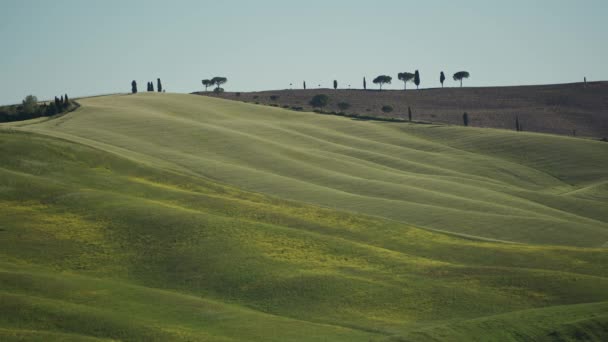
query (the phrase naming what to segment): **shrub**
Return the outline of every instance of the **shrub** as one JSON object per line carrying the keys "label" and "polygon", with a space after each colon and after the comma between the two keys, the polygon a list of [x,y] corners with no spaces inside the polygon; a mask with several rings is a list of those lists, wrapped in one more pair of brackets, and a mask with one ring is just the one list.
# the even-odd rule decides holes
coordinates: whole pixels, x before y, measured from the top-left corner
{"label": "shrub", "polygon": [[214,89],[213,92],[217,94],[223,93],[224,91],[224,89],[220,87],[218,87]]}
{"label": "shrub", "polygon": [[236,97],[240,97],[242,95],[240,94],[242,93],[239,92],[235,93],[235,95]]}
{"label": "shrub", "polygon": [[253,98],[253,99],[257,99],[260,97],[258,95],[254,95]]}
{"label": "shrub", "polygon": [[385,105],[381,108],[384,113],[389,113],[393,111],[393,107],[389,105]]}
{"label": "shrub", "polygon": [[279,96],[277,95],[271,95],[270,98],[272,101],[277,101],[279,98]]}
{"label": "shrub", "polygon": [[310,102],[310,105],[316,108],[321,108],[326,106],[329,102],[329,97],[326,95],[322,94],[318,94],[313,97]]}
{"label": "shrub", "polygon": [[338,103],[338,108],[343,111],[348,109],[352,106],[349,103],[345,102],[342,102]]}
{"label": "shrub", "polygon": [[301,111],[303,110],[303,107],[299,106],[292,106],[291,108],[292,110]]}
{"label": "shrub", "polygon": [[289,108],[289,105],[283,105],[283,108]]}

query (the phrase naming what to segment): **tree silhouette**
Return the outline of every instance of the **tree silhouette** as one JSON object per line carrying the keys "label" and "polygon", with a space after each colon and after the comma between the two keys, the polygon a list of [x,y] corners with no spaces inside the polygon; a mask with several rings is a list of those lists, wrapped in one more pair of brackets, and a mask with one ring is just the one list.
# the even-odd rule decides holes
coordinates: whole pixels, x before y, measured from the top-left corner
{"label": "tree silhouette", "polygon": [[443,71],[441,71],[440,76],[440,82],[442,86],[443,89],[445,79],[446,79]]}
{"label": "tree silhouette", "polygon": [[462,80],[470,77],[470,74],[466,71],[460,71],[456,73],[453,76],[454,81],[460,81],[460,87],[462,87]]}
{"label": "tree silhouette", "polygon": [[363,89],[365,90],[367,89],[366,85],[367,87],[366,79],[364,76],[363,81]]}
{"label": "tree silhouette", "polygon": [[515,125],[516,131],[518,131],[518,133],[521,129],[520,122],[519,124],[518,116],[516,116]]}
{"label": "tree silhouette", "polygon": [[68,108],[69,104],[68,96],[66,93],[63,98],[64,102],[63,100],[63,106],[64,108]]}
{"label": "tree silhouette", "polygon": [[463,115],[463,123],[465,127],[468,126],[469,122],[468,114],[465,112]]}
{"label": "tree silhouette", "polygon": [[157,78],[157,90],[158,92],[162,92],[162,86],[160,78]]}
{"label": "tree silhouette", "polygon": [[401,72],[403,73],[398,73],[398,79],[404,82],[404,90],[406,90],[406,86],[407,82],[411,82],[415,75],[411,73],[407,72]]}
{"label": "tree silhouette", "polygon": [[205,88],[205,93],[206,91],[207,93],[208,87],[213,85],[209,79],[206,79],[202,80],[202,83]]}
{"label": "tree silhouette", "polygon": [[334,89],[336,90],[338,86],[338,84],[337,80],[334,80],[333,83]]}
{"label": "tree silhouette", "polygon": [[414,78],[414,82],[417,88],[418,89],[421,82],[420,77],[419,71],[417,69],[415,72]]}
{"label": "tree silhouette", "polygon": [[137,84],[135,80],[133,80],[131,84],[132,88],[132,93],[135,94],[137,93]]}
{"label": "tree silhouette", "polygon": [[306,85],[306,81],[303,81],[303,89],[306,90],[307,89]]}
{"label": "tree silhouette", "polygon": [[215,77],[211,79],[212,85],[215,85],[217,90],[221,89],[221,85],[227,83],[227,78],[223,77]]}
{"label": "tree silhouette", "polygon": [[381,75],[377,77],[373,80],[374,85],[375,84],[378,84],[380,88],[380,92],[382,90],[382,86],[385,84],[391,84],[392,78],[392,77],[385,75]]}
{"label": "tree silhouette", "polygon": [[408,106],[408,116],[410,123],[412,120],[412,112],[411,107]]}

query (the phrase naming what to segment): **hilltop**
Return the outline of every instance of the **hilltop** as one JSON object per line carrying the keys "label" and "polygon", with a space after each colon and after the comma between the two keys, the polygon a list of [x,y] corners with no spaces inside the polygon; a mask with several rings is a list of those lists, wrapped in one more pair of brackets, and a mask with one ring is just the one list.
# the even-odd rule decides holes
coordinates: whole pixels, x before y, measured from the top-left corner
{"label": "hilltop", "polygon": [[[308,103],[315,94],[327,94],[330,98],[330,104],[322,110],[329,112],[342,112],[364,116],[389,117],[408,120],[408,106],[412,109],[414,121],[462,125],[463,112],[468,112],[471,126],[514,130],[516,116],[525,131],[570,135],[576,130],[576,136],[600,138],[608,136],[608,82],[591,82],[586,85],[581,83],[529,86],[427,89],[389,90],[377,91],[368,85],[368,91],[341,89],[273,90],[258,92],[224,93],[219,96],[226,99],[271,105],[293,107],[308,111],[314,110]],[[342,111],[337,105],[341,102],[347,102],[352,107]],[[390,113],[385,113],[380,109],[385,105],[392,106],[394,110]],[[200,95],[217,96],[212,92],[195,92]],[[270,96],[277,96],[276,100],[272,100]]]}
{"label": "hilltop", "polygon": [[480,128],[373,121],[307,113],[192,95],[146,93],[79,99],[80,108],[64,115],[0,125],[0,306],[0,340],[11,340],[286,341],[342,341],[577,340],[605,341],[608,324],[608,222],[608,144],[588,139]]}

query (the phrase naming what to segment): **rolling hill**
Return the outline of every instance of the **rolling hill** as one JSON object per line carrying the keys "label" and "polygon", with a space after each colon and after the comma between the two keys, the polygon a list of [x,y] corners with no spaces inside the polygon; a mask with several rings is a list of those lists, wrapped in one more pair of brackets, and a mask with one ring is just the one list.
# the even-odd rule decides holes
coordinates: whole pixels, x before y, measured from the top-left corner
{"label": "rolling hill", "polygon": [[[327,94],[330,98],[330,104],[322,110],[329,112],[344,112],[349,115],[408,119],[408,106],[412,109],[414,121],[463,125],[462,113],[467,112],[469,116],[470,126],[515,130],[515,121],[517,117],[524,131],[528,131],[598,138],[608,137],[608,82],[591,82],[586,85],[581,83],[531,86],[456,88],[432,89],[384,90],[380,92],[375,90],[323,89],[295,90],[282,90],[238,93],[228,92],[221,94],[222,98],[247,102],[290,107],[302,107],[305,111],[314,109],[308,104],[315,94]],[[347,102],[351,107],[343,111],[337,106],[341,102]],[[395,109],[389,113],[385,113],[380,109],[387,104]],[[211,92],[197,92],[202,95],[217,96]]]}
{"label": "rolling hill", "polygon": [[153,93],[81,99],[79,109],[63,116],[0,125],[0,340],[74,340],[293,341],[548,340],[605,339],[608,325],[608,248],[608,204],[607,143],[549,135],[463,127],[365,121],[284,110],[198,96]]}

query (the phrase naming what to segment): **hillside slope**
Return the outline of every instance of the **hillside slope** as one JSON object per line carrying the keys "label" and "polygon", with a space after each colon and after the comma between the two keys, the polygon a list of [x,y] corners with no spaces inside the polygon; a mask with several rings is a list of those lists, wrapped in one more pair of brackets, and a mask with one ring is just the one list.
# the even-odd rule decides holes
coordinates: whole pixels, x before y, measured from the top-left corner
{"label": "hillside slope", "polygon": [[[463,88],[421,89],[370,91],[339,89],[282,90],[257,92],[233,93],[227,92],[221,95],[222,98],[253,103],[274,104],[279,106],[302,107],[306,110],[313,110],[309,102],[315,94],[327,94],[330,98],[330,104],[322,110],[341,112],[337,105],[344,101],[352,106],[344,112],[365,116],[376,116],[408,119],[408,106],[413,110],[413,120],[417,121],[463,125],[462,113],[467,112],[471,126],[497,128],[514,130],[516,116],[525,131],[581,136],[599,138],[608,137],[608,82],[590,82],[586,87],[583,83],[532,86]],[[390,113],[383,113],[381,109],[384,105],[391,105],[395,110]],[[216,96],[212,93],[197,92],[197,94]],[[277,96],[277,100],[272,100],[270,96]]]}
{"label": "hillside slope", "polygon": [[[0,340],[28,340],[267,341],[381,341],[433,339],[438,340],[502,340],[588,337],[598,341],[607,338],[608,258],[607,249],[511,244],[478,241],[432,232],[395,221],[317,207],[244,191],[200,176],[201,171],[215,166],[208,161],[193,169],[140,147],[136,142],[144,136],[166,146],[180,138],[166,132],[168,125],[139,124],[140,132],[130,126],[132,149],[120,146],[120,126],[145,117],[152,121],[164,116],[186,118],[188,111],[172,112],[191,97],[166,95],[108,97],[94,105],[88,100],[81,110],[60,118],[25,126],[2,126],[0,134],[0,298]],[[226,103],[195,99],[195,105],[204,104],[206,117],[223,113]],[[570,182],[598,180],[590,171],[575,175],[562,171]],[[580,189],[578,196],[603,199],[601,189]],[[66,131],[71,122],[79,122],[83,137]],[[115,136],[115,141],[100,142],[103,132]],[[154,136],[141,133],[156,129],[163,135]],[[225,150],[237,147],[227,138]],[[39,129],[42,134],[22,131]],[[165,114],[156,111],[161,103]]]}
{"label": "hillside slope", "polygon": [[486,129],[380,122],[367,122],[332,116],[315,115],[190,95],[140,94],[136,96],[117,96],[93,98],[82,101],[83,109],[60,118],[32,124],[19,124],[21,129],[67,139],[115,153],[152,166],[210,178],[248,190],[327,207],[392,219],[417,226],[482,238],[524,243],[600,247],[608,241],[608,143],[557,136]]}

